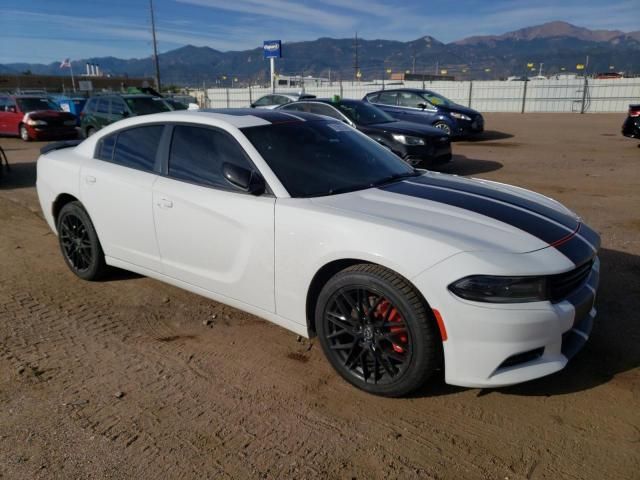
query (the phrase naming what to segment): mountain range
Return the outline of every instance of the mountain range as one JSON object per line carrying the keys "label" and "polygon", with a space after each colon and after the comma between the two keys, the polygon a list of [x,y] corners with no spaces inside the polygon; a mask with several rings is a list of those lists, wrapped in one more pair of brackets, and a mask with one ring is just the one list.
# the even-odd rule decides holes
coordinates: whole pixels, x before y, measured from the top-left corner
{"label": "mountain range", "polygon": [[[543,73],[571,72],[589,56],[589,72],[601,72],[610,70],[640,73],[640,31],[592,30],[557,21],[497,35],[474,36],[446,44],[426,35],[412,41],[374,40],[357,39],[358,67],[364,81],[388,75],[388,70],[395,72],[410,70],[420,73],[434,73],[444,70],[458,78],[490,79],[536,72],[543,63]],[[263,82],[268,78],[268,62],[263,59],[261,47],[249,50],[221,52],[212,48],[189,45],[159,54],[162,82],[183,85],[219,84],[230,85],[236,77],[240,83]],[[276,61],[277,72],[284,74],[299,74],[353,80],[355,73],[355,38],[338,39],[320,38],[312,41],[283,43],[283,58]],[[153,77],[152,57],[137,59],[121,59],[113,57],[79,59],[71,63],[77,75],[84,72],[86,62],[98,64],[103,72],[115,75],[127,75],[131,77]],[[22,63],[0,65],[0,74],[17,74],[28,71],[34,74],[67,75],[68,71],[55,62],[47,65]]]}

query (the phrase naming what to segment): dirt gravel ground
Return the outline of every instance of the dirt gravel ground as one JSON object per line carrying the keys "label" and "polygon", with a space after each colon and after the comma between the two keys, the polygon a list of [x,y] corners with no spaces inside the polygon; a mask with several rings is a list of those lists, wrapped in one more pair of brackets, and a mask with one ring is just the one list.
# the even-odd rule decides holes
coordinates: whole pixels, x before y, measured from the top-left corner
{"label": "dirt gravel ground", "polygon": [[65,267],[54,236],[42,220],[34,188],[37,151],[42,144],[26,144],[16,139],[0,138],[12,164],[13,172],[0,181],[0,479],[316,478],[553,479],[640,479],[640,149],[635,141],[619,136],[622,115],[526,114],[488,114],[486,135],[479,141],[454,143],[455,161],[442,170],[516,184],[552,196],[578,212],[603,236],[601,283],[597,304],[599,315],[590,342],[563,372],[519,386],[493,390],[454,388],[437,380],[409,399],[382,399],[357,391],[332,372],[316,341],[301,340],[287,331],[239,311],[143,277],[121,272],[98,284],[77,280]]}

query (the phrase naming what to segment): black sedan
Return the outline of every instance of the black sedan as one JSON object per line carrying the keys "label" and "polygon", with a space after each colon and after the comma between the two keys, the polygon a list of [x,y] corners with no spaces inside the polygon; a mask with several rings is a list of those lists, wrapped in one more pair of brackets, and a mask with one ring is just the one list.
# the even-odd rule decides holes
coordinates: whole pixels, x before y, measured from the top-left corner
{"label": "black sedan", "polygon": [[640,104],[629,105],[628,116],[623,124],[622,129],[622,134],[627,137],[640,139]]}
{"label": "black sedan", "polygon": [[452,157],[451,152],[450,137],[443,131],[429,126],[397,120],[378,108],[366,102],[355,100],[310,99],[289,103],[278,108],[287,111],[302,111],[326,116],[337,119],[352,126],[391,150],[412,166],[420,166],[448,162]]}

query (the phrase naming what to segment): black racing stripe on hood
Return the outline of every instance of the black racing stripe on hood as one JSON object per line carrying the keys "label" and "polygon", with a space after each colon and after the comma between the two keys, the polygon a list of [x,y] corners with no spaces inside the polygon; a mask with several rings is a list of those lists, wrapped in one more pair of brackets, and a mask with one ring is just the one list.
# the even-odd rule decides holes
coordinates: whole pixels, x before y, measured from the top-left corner
{"label": "black racing stripe on hood", "polygon": [[577,266],[582,265],[592,259],[597,250],[588,243],[579,237],[583,231],[584,224],[581,224],[577,234],[572,236],[568,240],[552,246],[572,261]]}
{"label": "black racing stripe on hood", "polygon": [[403,181],[379,188],[387,191],[433,201],[465,209],[495,219],[524,231],[550,244],[570,235],[571,231],[535,213],[509,204],[478,196],[472,196],[460,191],[431,187],[427,185],[417,185],[412,182]]}
{"label": "black racing stripe on hood", "polygon": [[578,234],[585,239],[596,251],[600,249],[601,243],[600,236],[596,232],[582,222]]}
{"label": "black racing stripe on hood", "polygon": [[413,182],[428,185],[432,185],[452,189],[483,196],[511,204],[539,214],[551,219],[565,226],[573,231],[577,228],[580,222],[573,216],[546,206],[538,202],[528,200],[512,193],[487,186],[479,182],[469,181],[448,176],[442,176],[424,175],[410,180]]}

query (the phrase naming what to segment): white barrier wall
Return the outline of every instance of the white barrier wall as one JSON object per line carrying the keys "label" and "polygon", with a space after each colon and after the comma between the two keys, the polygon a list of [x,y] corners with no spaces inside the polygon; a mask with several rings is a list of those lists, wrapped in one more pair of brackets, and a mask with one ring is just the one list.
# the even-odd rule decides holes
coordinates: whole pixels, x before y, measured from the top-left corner
{"label": "white barrier wall", "polygon": [[[588,79],[586,94],[584,94],[584,79],[564,80],[536,80],[527,82],[513,81],[452,81],[387,83],[384,88],[423,88],[435,91],[462,105],[469,106],[482,112],[521,112],[524,106],[524,112],[580,112],[583,104],[587,113],[610,112],[625,112],[630,103],[640,103],[640,78],[598,80]],[[246,107],[258,98],[271,92],[269,88],[222,88],[191,91],[198,99],[201,106],[209,108]],[[305,92],[321,97],[330,97],[337,95],[351,99],[360,99],[366,94],[383,88],[381,83],[373,84],[342,82],[318,87],[312,86],[305,88]],[[276,92],[299,92],[300,89],[277,89]]]}

